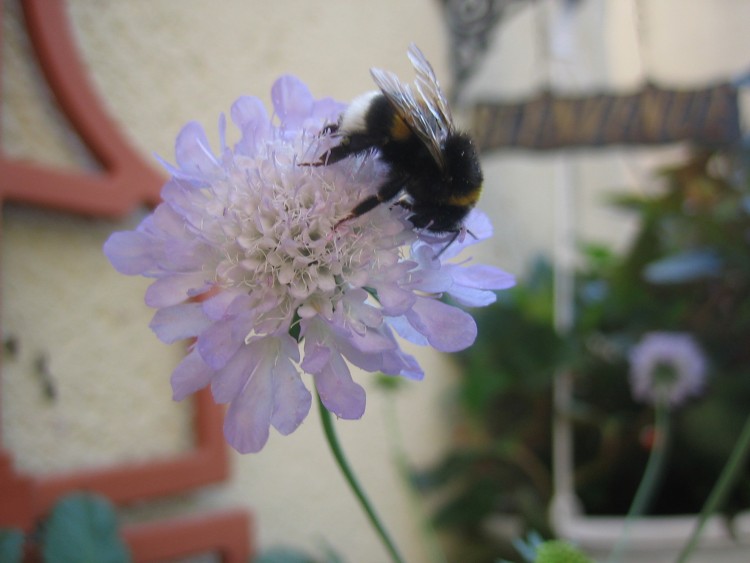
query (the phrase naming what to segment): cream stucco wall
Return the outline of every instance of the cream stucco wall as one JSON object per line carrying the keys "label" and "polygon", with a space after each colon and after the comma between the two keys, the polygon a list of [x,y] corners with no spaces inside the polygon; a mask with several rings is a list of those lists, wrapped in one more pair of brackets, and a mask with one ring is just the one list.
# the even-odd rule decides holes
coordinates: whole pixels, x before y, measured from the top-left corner
{"label": "cream stucco wall", "polygon": [[[108,232],[133,225],[89,221],[8,206],[3,215],[3,327],[21,338],[18,359],[4,365],[3,437],[25,470],[43,472],[137,456],[151,456],[185,447],[188,411],[170,401],[168,374],[180,351],[160,345],[147,328],[150,313],[141,305],[144,281],[114,275],[99,251]],[[187,120],[201,121],[215,142],[217,118],[239,94],[255,94],[268,103],[270,83],[281,73],[297,74],[316,95],[348,99],[372,87],[367,68],[378,65],[409,77],[406,45],[415,40],[429,55],[440,76],[447,76],[447,40],[437,1],[271,1],[132,0],[128,2],[68,0],[68,8],[77,41],[92,78],[122,129],[148,159],[153,152],[170,159],[175,135]],[[633,3],[625,0],[587,1],[573,23],[573,47],[551,64],[553,84],[568,89],[635,87],[645,75],[642,63],[646,60],[650,77],[675,85],[696,85],[744,70],[750,50],[750,2],[743,0],[648,0],[643,15],[642,59],[637,58]],[[387,559],[330,458],[314,410],[304,424],[289,438],[274,434],[261,454],[232,457],[231,481],[182,498],[131,508],[123,515],[129,520],[230,506],[246,505],[257,517],[257,537],[262,547],[284,544],[320,551],[321,544],[329,544],[353,562],[379,562]],[[568,155],[497,154],[484,161],[487,178],[482,205],[494,220],[498,235],[477,253],[493,264],[519,273],[531,254],[555,249],[555,186],[572,183],[577,235],[623,244],[629,232],[627,219],[600,205],[605,190],[649,185],[653,166],[680,151],[609,150]],[[91,166],[89,159],[50,102],[24,36],[16,0],[4,0],[2,143],[6,155],[65,166]],[[368,409],[362,420],[337,424],[351,461],[410,563],[429,560],[408,495],[391,462],[384,396],[368,384]],[[408,383],[396,399],[396,411],[409,459],[422,467],[437,458],[448,441],[452,368],[443,356],[416,350],[428,376],[420,383]],[[480,92],[518,96],[534,93],[544,76],[537,51],[538,13],[522,8],[504,27],[486,64],[467,90],[467,99]],[[46,403],[28,371],[43,349],[60,388],[58,403]],[[559,25],[560,13],[555,7],[542,16]],[[79,334],[76,341],[64,336],[72,327]]]}

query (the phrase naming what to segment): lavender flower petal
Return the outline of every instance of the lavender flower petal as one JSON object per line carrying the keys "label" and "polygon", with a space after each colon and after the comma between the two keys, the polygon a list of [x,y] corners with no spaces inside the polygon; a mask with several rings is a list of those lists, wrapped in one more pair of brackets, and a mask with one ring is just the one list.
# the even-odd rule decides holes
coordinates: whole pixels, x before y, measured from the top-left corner
{"label": "lavender flower petal", "polygon": [[217,370],[222,369],[243,344],[244,336],[238,335],[235,326],[235,318],[229,318],[215,322],[200,334],[196,346],[203,359],[212,369]]}
{"label": "lavender flower petal", "polygon": [[180,401],[189,395],[207,386],[210,382],[214,371],[205,364],[198,353],[194,348],[190,353],[185,356],[172,373],[171,380],[171,384],[173,391],[173,400]]}
{"label": "lavender flower petal", "polygon": [[175,155],[178,168],[190,178],[209,178],[223,175],[223,169],[211,150],[206,134],[202,126],[195,122],[189,122],[179,133],[176,144]]}
{"label": "lavender flower petal", "polygon": [[275,112],[279,116],[284,127],[294,129],[301,129],[304,121],[312,115],[313,105],[313,98],[308,88],[301,81],[294,77],[286,75],[276,81],[271,90],[271,97]]}
{"label": "lavender flower petal", "polygon": [[446,270],[450,273],[453,283],[451,287],[447,292],[459,304],[470,307],[485,306],[495,302],[496,296],[493,290],[501,290],[509,288],[515,285],[515,279],[512,275],[491,266],[483,265],[458,266],[451,264],[446,266]]}
{"label": "lavender flower petal", "polygon": [[[290,361],[282,361],[276,367],[273,382],[273,400],[274,408],[271,421],[273,426],[283,435],[287,435],[294,431],[306,417],[310,409],[312,401],[312,395],[304,385],[298,372]],[[283,349],[280,356],[299,360],[299,352],[297,343],[288,335],[282,338],[281,345]]]}
{"label": "lavender flower petal", "polygon": [[340,354],[332,352],[328,361],[319,372],[313,374],[318,393],[325,408],[338,417],[345,419],[359,419],[364,414],[366,398],[364,389],[358,384],[354,382],[347,366]]}
{"label": "lavender flower petal", "polygon": [[260,451],[268,440],[273,408],[273,357],[263,357],[251,372],[246,369],[243,375],[247,382],[231,402],[225,417],[224,432],[228,442],[240,453],[252,453]]}
{"label": "lavender flower petal", "polygon": [[473,318],[462,310],[431,299],[420,298],[406,317],[410,324],[420,333],[424,335],[431,346],[440,351],[447,352],[454,352],[462,350],[473,344],[477,334],[477,328]]}
{"label": "lavender flower petal", "polygon": [[210,322],[203,312],[200,303],[187,303],[161,308],[155,314],[150,324],[150,328],[154,331],[158,338],[164,342],[169,344],[196,336],[208,327]]}
{"label": "lavender flower petal", "polygon": [[191,272],[193,273],[168,275],[157,280],[149,286],[146,292],[145,299],[145,303],[152,308],[165,307],[178,304],[185,300],[186,295],[193,297],[210,289],[210,285],[206,282],[205,275],[201,272]]}
{"label": "lavender flower petal", "polygon": [[258,339],[237,351],[227,363],[219,370],[214,370],[214,375],[211,381],[211,389],[214,399],[218,403],[228,403],[235,399],[246,385],[253,372],[257,369],[259,364],[263,359],[265,351],[263,339]]}
{"label": "lavender flower petal", "polygon": [[112,234],[104,244],[104,253],[118,272],[128,275],[137,275],[144,274],[152,268],[156,261],[152,238],[143,232],[134,231],[130,232],[117,232]]}
{"label": "lavender flower petal", "polygon": [[263,140],[267,138],[271,131],[271,125],[265,108],[260,100],[253,97],[245,96],[238,99],[232,106],[230,114],[233,122],[237,125],[243,135],[235,147],[236,153],[251,157],[261,152]]}

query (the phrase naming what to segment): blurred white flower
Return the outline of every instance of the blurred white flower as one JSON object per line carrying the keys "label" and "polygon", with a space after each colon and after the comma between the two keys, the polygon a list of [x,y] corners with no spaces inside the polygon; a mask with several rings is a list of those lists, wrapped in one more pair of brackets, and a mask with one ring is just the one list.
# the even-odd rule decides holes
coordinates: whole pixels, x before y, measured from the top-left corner
{"label": "blurred white flower", "polygon": [[640,342],[632,349],[629,355],[630,365],[630,382],[633,396],[637,400],[655,405],[662,404],[672,407],[680,405],[691,396],[699,395],[704,388],[707,368],[707,361],[701,348],[689,334],[677,332],[652,332],[644,335]]}

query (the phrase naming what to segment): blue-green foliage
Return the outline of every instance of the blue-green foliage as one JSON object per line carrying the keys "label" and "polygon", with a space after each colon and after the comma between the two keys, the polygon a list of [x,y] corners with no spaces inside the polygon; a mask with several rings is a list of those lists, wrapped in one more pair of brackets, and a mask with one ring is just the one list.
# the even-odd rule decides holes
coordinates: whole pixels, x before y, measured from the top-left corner
{"label": "blue-green foliage", "polygon": [[64,497],[57,503],[41,528],[40,541],[42,545],[42,553],[44,561],[59,563],[125,563],[130,561],[128,549],[120,538],[116,514],[110,502],[101,496],[85,493],[74,493]]}
{"label": "blue-green foliage", "polygon": [[[127,548],[119,535],[119,530],[115,511],[110,502],[101,496],[87,493],[72,493],[61,498],[55,505],[49,515],[40,522],[36,531],[29,540],[35,542],[45,563],[128,563],[131,559]],[[26,538],[20,530],[0,530],[0,561],[12,563],[21,561]]]}
{"label": "blue-green foliage", "polygon": [[24,535],[22,531],[15,529],[0,529],[0,561],[10,563],[19,563],[22,561],[24,542]]}
{"label": "blue-green foliage", "polygon": [[344,560],[331,547],[325,546],[322,558],[315,557],[302,550],[288,547],[275,547],[267,550],[257,556],[253,559],[253,563],[344,563]]}

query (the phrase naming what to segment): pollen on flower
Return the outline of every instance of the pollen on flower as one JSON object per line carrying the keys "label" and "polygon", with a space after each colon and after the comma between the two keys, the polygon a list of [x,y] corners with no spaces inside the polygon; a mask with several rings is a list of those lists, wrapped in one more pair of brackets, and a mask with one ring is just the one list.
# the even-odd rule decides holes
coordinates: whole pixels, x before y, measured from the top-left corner
{"label": "pollen on flower", "polygon": [[192,339],[190,351],[171,376],[176,400],[209,385],[216,401],[229,404],[224,427],[228,442],[240,452],[258,452],[266,443],[271,425],[284,435],[294,431],[307,415],[311,404],[310,378],[326,408],[341,418],[360,418],[365,409],[365,390],[351,377],[350,364],[367,371],[419,379],[424,375],[416,360],[402,351],[397,336],[444,351],[456,351],[473,343],[477,328],[470,315],[437,299],[446,293],[465,306],[486,305],[494,300],[494,291],[512,286],[514,277],[489,266],[446,262],[466,247],[491,235],[489,220],[476,209],[467,220],[467,227],[475,236],[456,241],[437,261],[433,259],[445,242],[415,232],[401,207],[378,206],[367,214],[334,228],[361,199],[376,192],[385,175],[382,163],[373,155],[352,157],[326,167],[300,166],[324,153],[330,140],[319,135],[326,124],[335,123],[345,106],[330,99],[315,100],[301,81],[286,75],[272,86],[273,117],[256,98],[242,97],[233,104],[230,115],[242,138],[231,148],[222,137],[219,154],[212,153],[202,126],[189,122],[177,136],[175,165],[163,163],[172,176],[162,190],[163,203],[133,231],[113,233],[103,249],[118,272],[155,278],[146,295],[147,304],[157,309],[151,327],[163,342]]}

